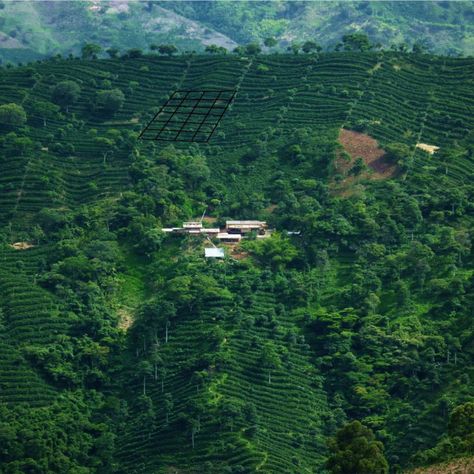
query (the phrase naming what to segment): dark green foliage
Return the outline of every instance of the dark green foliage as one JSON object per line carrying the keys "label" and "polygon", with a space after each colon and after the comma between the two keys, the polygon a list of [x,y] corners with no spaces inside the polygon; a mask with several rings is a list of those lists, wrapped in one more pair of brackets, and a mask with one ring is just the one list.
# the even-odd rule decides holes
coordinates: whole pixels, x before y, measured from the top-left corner
{"label": "dark green foliage", "polygon": [[170,44],[163,44],[158,46],[158,52],[162,55],[172,56],[174,54],[179,50],[174,45]]}
{"label": "dark green foliage", "polygon": [[89,43],[85,45],[84,45],[81,50],[83,60],[84,59],[93,59],[97,58],[97,56],[102,50],[101,46],[93,43]]}
{"label": "dark green foliage", "polygon": [[[353,445],[362,442],[384,470],[379,440],[394,471],[473,452],[469,413],[473,390],[472,252],[473,150],[471,95],[472,60],[388,52],[263,55],[251,59],[242,49],[241,56],[146,57],[87,61],[57,59],[25,68],[4,69],[0,83],[5,103],[23,103],[29,121],[0,138],[0,371],[1,429],[2,463],[11,471],[160,473],[173,469],[189,472],[324,472],[328,457],[327,442],[347,420],[360,419],[364,426]],[[204,81],[209,88],[240,87],[238,96],[208,144],[138,142],[138,134],[173,88],[193,88]],[[216,227],[227,219],[263,219],[276,231],[266,240],[255,233],[234,253],[219,261],[203,258],[204,237],[166,234],[161,229],[200,219],[206,208],[205,226]],[[358,128],[376,139],[387,154],[380,162],[395,166],[394,174],[381,176],[377,161],[357,176],[350,172],[359,153],[348,164],[337,140],[340,127]],[[72,80],[81,87],[66,115],[47,101],[55,84]],[[127,98],[111,117],[94,104],[118,88],[126,92]],[[414,147],[419,141],[441,147],[433,156]]]}
{"label": "dark green foliage", "polygon": [[370,43],[369,39],[367,35],[362,33],[355,33],[351,34],[347,34],[343,36],[342,41],[345,50],[350,51],[368,51],[373,47]]}
{"label": "dark green foliage", "polygon": [[53,89],[52,94],[52,99],[55,103],[64,107],[68,110],[69,105],[73,104],[78,100],[81,90],[79,86],[75,81],[69,80],[59,82]]}
{"label": "dark green foliage", "polygon": [[381,442],[375,440],[372,430],[363,425],[358,421],[353,421],[341,429],[337,432],[335,438],[331,439],[330,446],[331,454],[327,463],[327,467],[330,472],[336,474],[384,474],[388,473],[388,464],[383,454],[383,446]]}
{"label": "dark green foliage", "polygon": [[268,37],[264,39],[264,45],[269,48],[271,48],[277,45],[278,43],[276,39],[272,37]]}
{"label": "dark green foliage", "polygon": [[118,57],[120,51],[116,48],[108,48],[106,51],[109,56],[109,57],[113,59]]}
{"label": "dark green foliage", "polygon": [[449,423],[448,427],[449,431],[449,435],[453,437],[457,436],[461,438],[473,437],[474,433],[474,402],[469,402],[455,408],[451,414]]}
{"label": "dark green foliage", "polygon": [[256,55],[260,53],[261,53],[261,48],[259,44],[257,43],[251,43],[245,46],[245,53],[249,55]]}
{"label": "dark green foliage", "polygon": [[137,48],[131,48],[133,49],[129,49],[125,54],[125,57],[132,59],[139,58],[143,56],[143,52],[141,49]]}
{"label": "dark green foliage", "polygon": [[111,115],[119,111],[123,106],[125,100],[125,96],[120,89],[113,89],[109,90],[102,90],[97,92],[95,103],[96,106],[99,111],[100,112],[107,115]]}
{"label": "dark green foliage", "polygon": [[308,53],[315,51],[320,52],[322,49],[320,45],[313,41],[308,41],[304,42],[301,48],[303,52]]}
{"label": "dark green foliage", "polygon": [[227,53],[227,49],[221,46],[218,46],[213,44],[211,45],[206,46],[205,51],[206,52],[212,54],[225,54]]}
{"label": "dark green foliage", "polygon": [[58,117],[59,107],[51,102],[45,101],[33,101],[28,104],[31,116],[30,118],[36,121],[40,120],[43,126],[46,127],[48,119],[53,119]]}
{"label": "dark green foliage", "polygon": [[0,124],[4,126],[13,127],[17,127],[22,125],[26,122],[27,118],[25,111],[22,106],[14,103],[8,103],[0,106]]}

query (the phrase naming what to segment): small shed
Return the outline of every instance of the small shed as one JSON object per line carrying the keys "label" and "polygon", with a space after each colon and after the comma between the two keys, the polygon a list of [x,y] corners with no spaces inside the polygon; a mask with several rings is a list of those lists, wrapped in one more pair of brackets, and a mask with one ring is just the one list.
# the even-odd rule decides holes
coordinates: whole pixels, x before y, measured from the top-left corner
{"label": "small shed", "polygon": [[208,258],[223,258],[225,257],[224,250],[225,249],[221,248],[208,247],[206,248],[205,249],[205,257]]}

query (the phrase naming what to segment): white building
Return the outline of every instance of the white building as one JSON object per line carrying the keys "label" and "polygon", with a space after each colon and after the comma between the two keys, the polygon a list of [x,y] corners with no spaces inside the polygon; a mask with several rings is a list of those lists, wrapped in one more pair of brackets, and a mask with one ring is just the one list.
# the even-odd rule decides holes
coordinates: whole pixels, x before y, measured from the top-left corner
{"label": "white building", "polygon": [[205,257],[208,258],[223,258],[225,257],[224,250],[223,248],[208,247],[206,248],[205,249]]}

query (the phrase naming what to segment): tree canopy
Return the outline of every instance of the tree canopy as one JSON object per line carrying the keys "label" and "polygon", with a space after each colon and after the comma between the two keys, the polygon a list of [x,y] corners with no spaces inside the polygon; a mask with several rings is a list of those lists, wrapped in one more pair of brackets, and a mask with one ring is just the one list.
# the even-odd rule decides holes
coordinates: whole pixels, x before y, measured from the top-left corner
{"label": "tree canopy", "polygon": [[12,127],[17,127],[26,123],[27,117],[26,113],[22,106],[14,103],[10,103],[8,104],[4,104],[0,106],[0,124]]}
{"label": "tree canopy", "polygon": [[383,446],[380,441],[376,441],[373,432],[368,428],[356,420],[348,424],[339,430],[329,444],[331,455],[327,463],[327,467],[332,474],[384,474],[388,473],[388,464],[383,454]]}

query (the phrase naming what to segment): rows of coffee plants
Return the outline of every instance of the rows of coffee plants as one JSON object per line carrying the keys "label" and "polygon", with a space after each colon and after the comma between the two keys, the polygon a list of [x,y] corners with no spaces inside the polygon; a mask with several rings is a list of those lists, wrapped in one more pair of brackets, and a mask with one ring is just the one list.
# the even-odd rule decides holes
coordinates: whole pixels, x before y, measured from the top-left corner
{"label": "rows of coffee plants", "polygon": [[[254,289],[235,287],[240,290],[232,298],[223,295],[209,296],[199,309],[195,309],[171,322],[166,343],[165,323],[159,326],[153,343],[161,356],[156,379],[153,370],[143,378],[139,370],[129,376],[130,394],[136,400],[144,391],[153,402],[141,419],[138,412],[145,407],[138,403],[131,408],[131,420],[124,435],[120,440],[119,453],[128,471],[136,473],[162,469],[172,464],[192,471],[221,472],[229,463],[247,470],[257,469],[262,472],[312,472],[323,460],[324,450],[325,421],[323,415],[327,407],[319,376],[311,365],[309,350],[291,315],[282,304],[277,304],[272,288],[265,288],[265,282],[258,280]],[[153,362],[151,341],[141,333],[143,340],[137,340],[134,358],[138,367],[144,359]]]}

